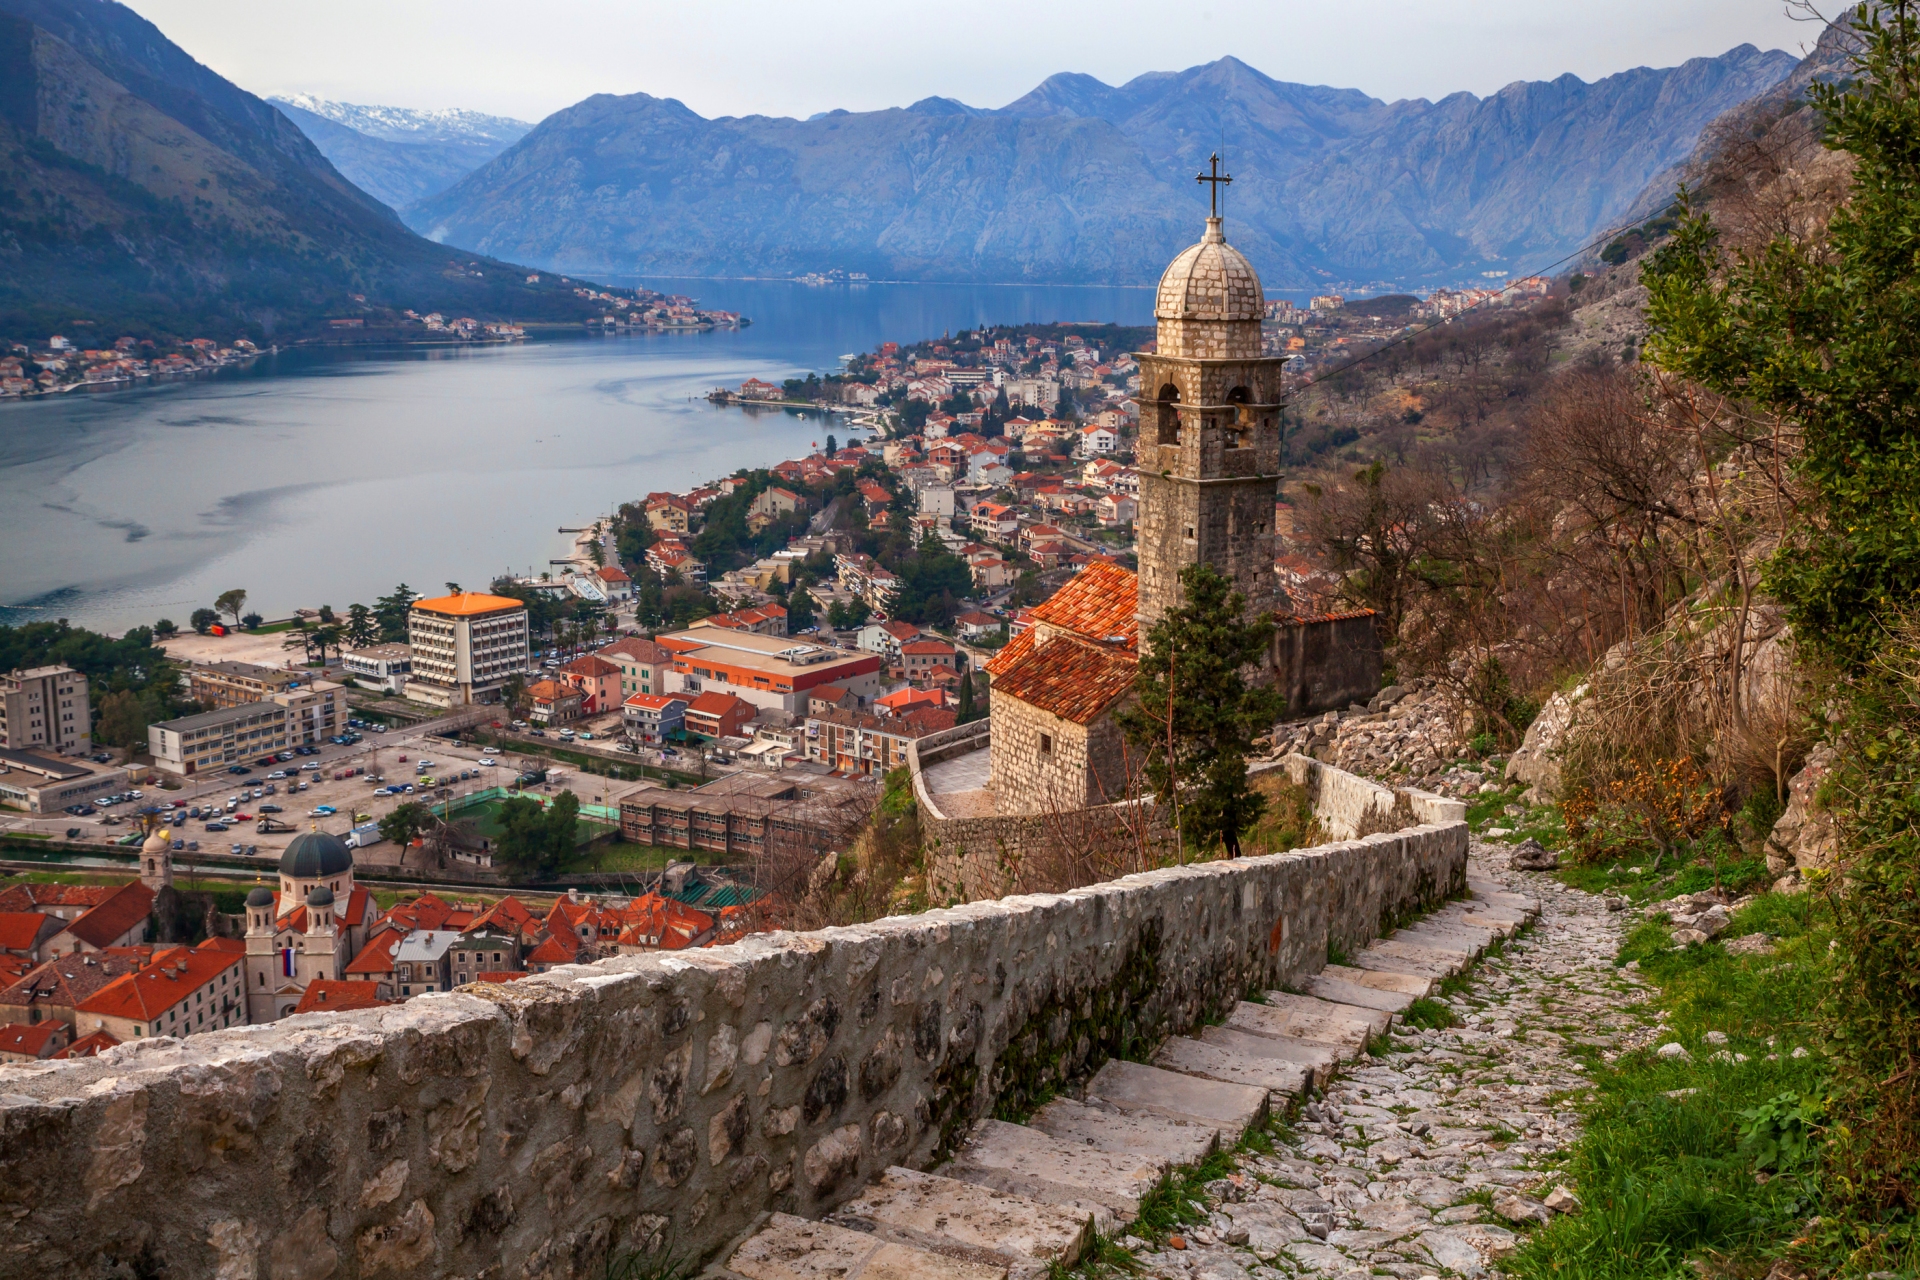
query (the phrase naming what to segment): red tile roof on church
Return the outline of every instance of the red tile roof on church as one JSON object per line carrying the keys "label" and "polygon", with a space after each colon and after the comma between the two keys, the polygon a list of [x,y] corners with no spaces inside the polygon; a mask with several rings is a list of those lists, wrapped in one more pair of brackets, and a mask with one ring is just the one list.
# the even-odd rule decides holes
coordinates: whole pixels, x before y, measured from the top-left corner
{"label": "red tile roof on church", "polygon": [[993,697],[1010,697],[1077,724],[1088,724],[1132,688],[1137,664],[1132,655],[1059,635],[994,680]]}
{"label": "red tile roof on church", "polygon": [[345,972],[349,974],[391,974],[395,968],[393,954],[406,935],[405,928],[385,929],[371,937],[360,952],[347,966]]}
{"label": "red tile roof on church", "polygon": [[1024,661],[1036,649],[1038,625],[1043,623],[1099,643],[1131,651],[1137,649],[1137,577],[1131,572],[1112,564],[1091,564],[1043,603],[1026,612],[1028,627],[1013,638],[985,667],[995,680]]}

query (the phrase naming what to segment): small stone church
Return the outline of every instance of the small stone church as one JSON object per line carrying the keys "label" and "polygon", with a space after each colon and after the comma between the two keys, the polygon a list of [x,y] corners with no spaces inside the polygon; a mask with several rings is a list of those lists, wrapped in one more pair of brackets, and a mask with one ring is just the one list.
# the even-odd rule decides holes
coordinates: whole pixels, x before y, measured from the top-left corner
{"label": "small stone church", "polygon": [[1276,636],[1263,675],[1280,684],[1292,717],[1366,701],[1379,687],[1382,655],[1370,612],[1297,617],[1276,575],[1274,522],[1280,470],[1283,359],[1261,355],[1262,285],[1250,263],[1224,237],[1221,217],[1212,216],[1201,240],[1174,259],[1157,285],[1155,352],[1140,354],[1138,575],[1111,565],[1092,564],[1031,613],[1032,623],[987,665],[992,691],[988,790],[1000,815],[1072,810],[1123,799],[1133,765],[1113,714],[1132,691],[1141,638],[1165,611],[1179,603],[1179,573],[1197,561],[1213,565],[1244,598],[1248,616],[1273,618]]}

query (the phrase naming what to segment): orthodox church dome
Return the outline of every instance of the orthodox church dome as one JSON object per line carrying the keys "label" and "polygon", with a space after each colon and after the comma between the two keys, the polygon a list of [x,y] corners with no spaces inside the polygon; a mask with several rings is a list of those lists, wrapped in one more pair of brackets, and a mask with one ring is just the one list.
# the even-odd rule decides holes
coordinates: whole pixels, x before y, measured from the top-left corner
{"label": "orthodox church dome", "polygon": [[274,892],[265,885],[259,885],[250,892],[246,899],[246,905],[253,908],[268,907],[274,904]]}
{"label": "orthodox church dome", "polygon": [[336,900],[332,890],[323,885],[313,891],[307,898],[306,905],[311,908],[332,906]]}
{"label": "orthodox church dome", "polygon": [[1161,321],[1259,321],[1264,314],[1264,295],[1259,277],[1247,259],[1224,239],[1220,218],[1210,216],[1203,239],[1177,256],[1164,272],[1157,289],[1155,316]]}
{"label": "orthodox church dome", "polygon": [[318,879],[350,871],[354,866],[351,852],[342,839],[329,833],[315,831],[300,834],[290,842],[279,864],[279,874],[294,879]]}

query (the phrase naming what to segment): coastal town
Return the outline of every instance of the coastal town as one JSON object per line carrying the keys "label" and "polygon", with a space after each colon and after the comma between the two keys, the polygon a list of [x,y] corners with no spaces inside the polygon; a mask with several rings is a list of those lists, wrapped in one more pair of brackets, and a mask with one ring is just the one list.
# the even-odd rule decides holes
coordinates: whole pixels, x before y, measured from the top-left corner
{"label": "coastal town", "polygon": [[[582,530],[549,571],[427,597],[403,586],[369,606],[303,608],[276,622],[246,609],[244,590],[141,633],[175,665],[168,715],[113,727],[92,722],[87,674],[65,665],[16,670],[0,680],[0,833],[68,849],[113,849],[139,879],[89,884],[19,883],[6,890],[3,1004],[20,1004],[15,1047],[31,1056],[86,1053],[131,1036],[220,1027],[328,1008],[357,1008],[622,951],[702,947],[782,924],[792,888],[781,877],[847,842],[915,743],[985,716],[987,666],[1036,624],[1036,607],[1088,572],[1137,570],[1141,358],[1155,349],[1152,331],[1093,323],[987,327],[855,354],[834,372],[716,389],[711,398],[753,409],[832,410],[814,452],[679,490],[641,494]],[[1352,305],[1338,295],[1267,304],[1259,344],[1295,387],[1421,323],[1441,323],[1471,306],[1526,306],[1549,291],[1524,280],[1502,291]],[[1324,607],[1338,581],[1299,543],[1284,492],[1273,509],[1275,587],[1299,610]],[[614,327],[740,322],[680,299],[596,293]],[[198,884],[254,884],[242,911],[180,906],[176,864]],[[541,855],[525,824],[549,819],[571,828]],[[465,321],[410,316],[430,330],[465,331]],[[588,884],[533,885],[570,869]]]}

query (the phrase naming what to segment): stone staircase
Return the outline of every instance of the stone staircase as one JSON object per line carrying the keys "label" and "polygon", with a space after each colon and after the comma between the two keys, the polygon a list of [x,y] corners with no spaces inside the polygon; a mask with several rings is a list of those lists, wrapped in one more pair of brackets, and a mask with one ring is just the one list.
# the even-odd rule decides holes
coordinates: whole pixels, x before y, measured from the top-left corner
{"label": "stone staircase", "polygon": [[1368,1043],[1443,979],[1466,970],[1496,939],[1510,937],[1539,914],[1539,901],[1469,875],[1469,895],[1366,947],[1346,965],[1330,965],[1306,983],[1307,995],[1267,991],[1263,1003],[1240,1002],[1221,1025],[1167,1040],[1149,1065],[1110,1059],[1086,1084],[1083,1100],[1053,1099],[1022,1125],[989,1119],[978,1122],[953,1158],[929,1174],[896,1166],[821,1222],[778,1213],[770,1215],[703,1274],[709,1280],[1042,1280],[1053,1266],[1073,1268],[1090,1247],[1095,1233],[1117,1235],[1174,1168],[1197,1164],[1219,1147],[1232,1148],[1268,1111],[1323,1085],[1340,1064],[1366,1055]]}

